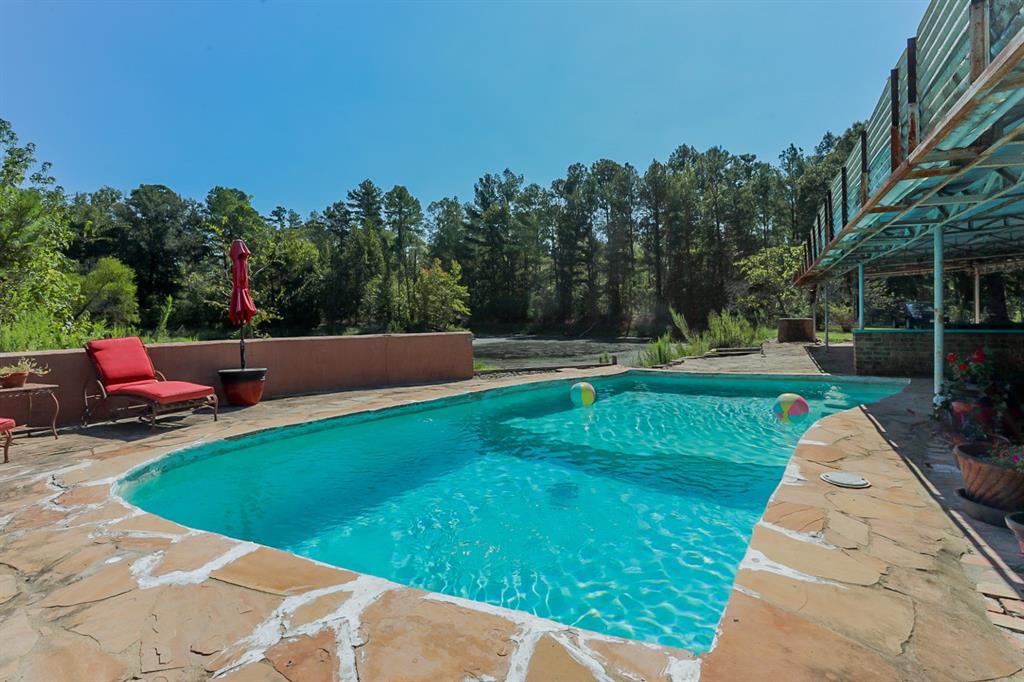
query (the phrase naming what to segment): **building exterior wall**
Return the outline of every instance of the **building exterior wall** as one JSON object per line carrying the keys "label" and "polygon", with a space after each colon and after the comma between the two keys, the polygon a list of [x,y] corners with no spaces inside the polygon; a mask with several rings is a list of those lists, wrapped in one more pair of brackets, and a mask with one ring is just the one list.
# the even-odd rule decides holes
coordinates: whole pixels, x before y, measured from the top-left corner
{"label": "building exterior wall", "polygon": [[[254,339],[246,342],[248,367],[268,367],[264,398],[348,389],[470,379],[473,375],[472,335],[468,332],[443,333]],[[236,340],[155,344],[148,346],[154,364],[168,379],[187,381],[213,386],[223,398],[217,370],[239,367],[239,345]],[[84,408],[83,389],[90,383],[95,386],[95,372],[83,348],[64,350],[18,353],[0,353],[0,366],[10,364],[21,357],[29,357],[51,369],[45,377],[30,377],[30,381],[61,385],[57,395],[61,404],[60,425],[78,424]],[[26,398],[20,397],[0,400],[0,416],[13,417],[22,425],[29,418]],[[43,395],[34,399],[30,425],[48,425],[53,403]]]}
{"label": "building exterior wall", "polygon": [[[932,376],[933,358],[933,332],[929,330],[884,329],[880,330],[858,330],[854,332],[854,348],[855,370],[858,375],[915,377]],[[1024,331],[947,330],[944,336],[945,353],[970,354],[980,347],[986,348],[996,364],[997,370],[1008,377],[1024,373]]]}

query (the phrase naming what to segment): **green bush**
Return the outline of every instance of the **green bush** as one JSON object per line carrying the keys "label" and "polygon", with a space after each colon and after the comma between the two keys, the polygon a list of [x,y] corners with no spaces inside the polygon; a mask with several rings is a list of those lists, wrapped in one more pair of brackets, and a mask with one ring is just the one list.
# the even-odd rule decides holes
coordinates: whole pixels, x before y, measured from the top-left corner
{"label": "green bush", "polygon": [[640,353],[638,359],[638,364],[643,367],[652,367],[666,364],[680,357],[684,354],[681,350],[684,346],[673,341],[670,333],[666,333],[646,345],[644,349]]}

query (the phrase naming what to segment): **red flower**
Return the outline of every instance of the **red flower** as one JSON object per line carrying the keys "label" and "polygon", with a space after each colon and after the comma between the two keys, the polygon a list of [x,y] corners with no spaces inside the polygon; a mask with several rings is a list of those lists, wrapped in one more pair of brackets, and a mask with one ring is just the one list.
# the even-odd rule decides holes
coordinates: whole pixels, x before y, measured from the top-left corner
{"label": "red flower", "polygon": [[973,361],[978,363],[982,363],[986,361],[986,357],[985,353],[983,349],[979,348],[974,352],[973,357]]}
{"label": "red flower", "polygon": [[959,370],[962,371],[966,371],[967,369],[967,365],[963,363],[959,364]]}
{"label": "red flower", "polygon": [[955,353],[949,353],[946,358],[948,362],[952,363],[956,363],[957,359],[957,357]]}

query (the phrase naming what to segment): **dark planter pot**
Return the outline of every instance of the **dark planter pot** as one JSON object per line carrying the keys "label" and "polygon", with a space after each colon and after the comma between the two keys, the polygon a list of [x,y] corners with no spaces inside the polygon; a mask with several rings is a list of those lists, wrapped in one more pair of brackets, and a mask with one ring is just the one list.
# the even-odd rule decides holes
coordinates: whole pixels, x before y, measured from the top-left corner
{"label": "dark planter pot", "polygon": [[1005,524],[1014,534],[1017,539],[1021,554],[1024,554],[1024,512],[1015,512],[1005,516]]}
{"label": "dark planter pot", "polygon": [[964,481],[966,497],[979,504],[1009,512],[1024,511],[1024,474],[989,462],[984,459],[992,446],[990,443],[966,443],[954,447],[953,452]]}
{"label": "dark planter pot", "polygon": [[0,379],[0,385],[4,388],[12,388],[23,387],[27,382],[29,374],[28,372],[18,372],[9,374]]}
{"label": "dark planter pot", "polygon": [[265,384],[267,368],[247,368],[245,369],[227,369],[218,371],[224,394],[229,404],[235,406],[248,406],[255,405],[261,400]]}

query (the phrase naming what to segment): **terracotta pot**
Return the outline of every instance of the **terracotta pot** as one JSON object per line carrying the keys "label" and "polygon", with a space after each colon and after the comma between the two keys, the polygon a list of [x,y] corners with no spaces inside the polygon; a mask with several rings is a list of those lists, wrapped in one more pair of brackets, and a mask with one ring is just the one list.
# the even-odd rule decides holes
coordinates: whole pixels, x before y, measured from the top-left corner
{"label": "terracotta pot", "polygon": [[29,374],[28,372],[18,372],[9,374],[0,379],[0,384],[4,388],[8,388],[23,387],[27,382]]}
{"label": "terracotta pot", "polygon": [[230,405],[239,406],[249,406],[257,404],[262,398],[267,370],[266,368],[248,368],[244,369],[227,369],[218,371],[222,384],[225,397]]}
{"label": "terracotta pot", "polygon": [[1017,512],[1006,515],[1004,520],[1006,525],[1014,534],[1017,539],[1021,554],[1024,554],[1024,512]]}
{"label": "terracotta pot", "polygon": [[955,447],[953,452],[964,481],[965,491],[968,498],[983,505],[1003,510],[1007,512],[1024,511],[1024,474],[1009,468],[999,466],[984,459],[992,446],[990,443],[967,443]]}

